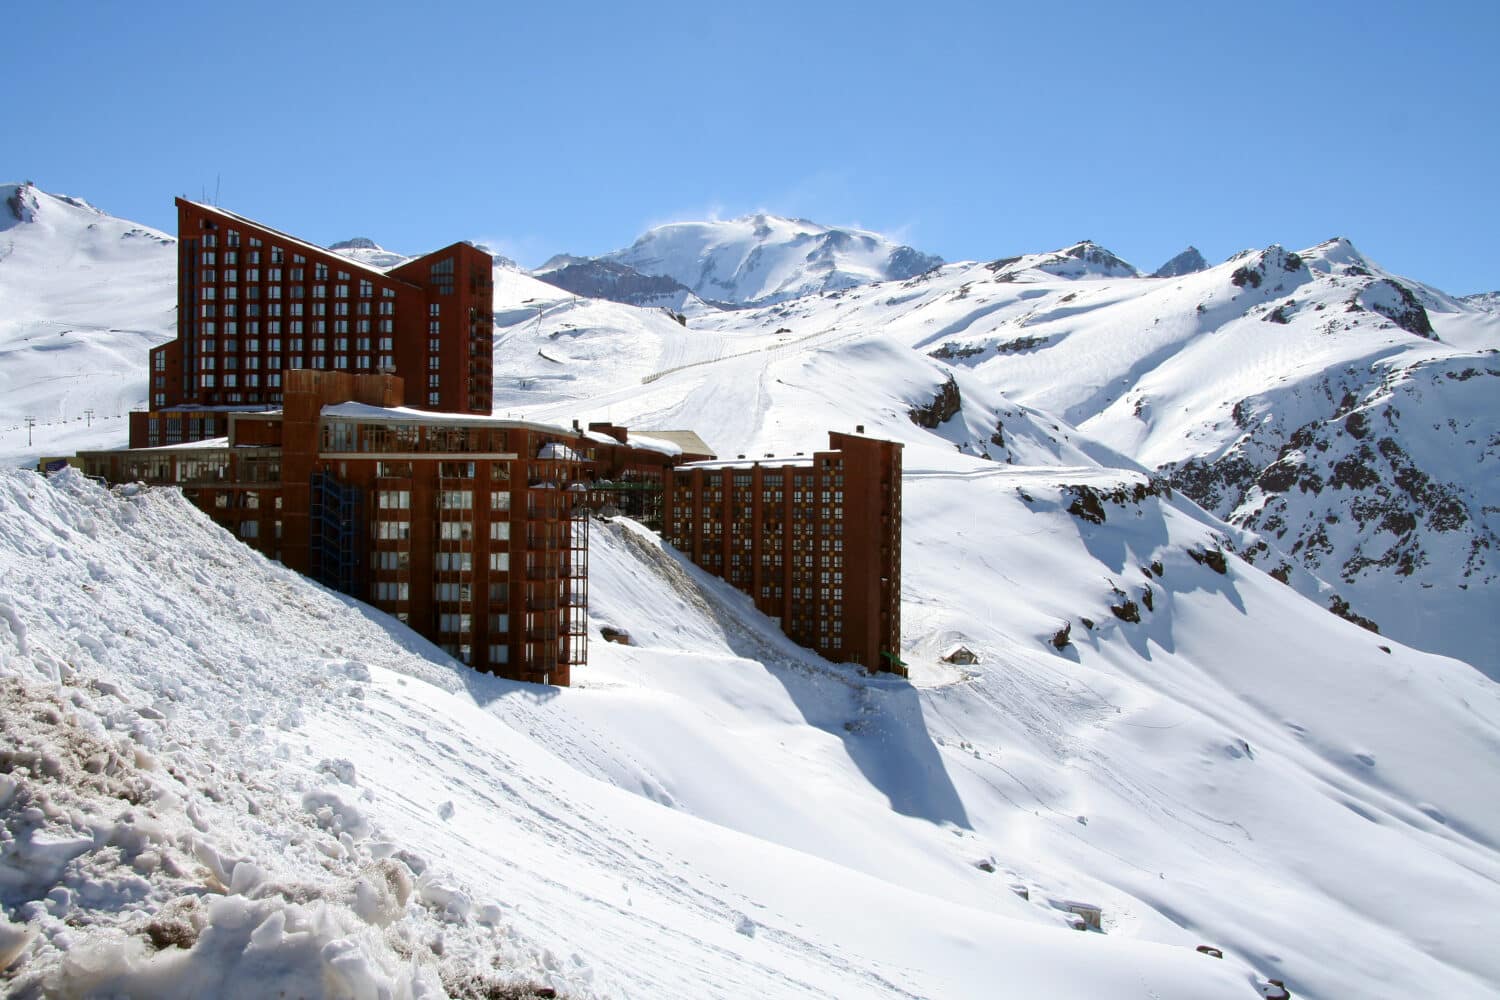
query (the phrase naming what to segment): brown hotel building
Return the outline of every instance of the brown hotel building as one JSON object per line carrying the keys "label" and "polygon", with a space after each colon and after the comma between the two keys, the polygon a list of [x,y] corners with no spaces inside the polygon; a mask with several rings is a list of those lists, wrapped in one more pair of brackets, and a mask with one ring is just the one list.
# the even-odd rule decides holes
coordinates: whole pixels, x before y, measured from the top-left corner
{"label": "brown hotel building", "polygon": [[130,414],[130,446],[143,448],[223,436],[228,412],[279,407],[284,398],[283,371],[297,369],[398,374],[405,383],[405,406],[444,412],[489,414],[492,403],[493,294],[490,256],[470,245],[460,242],[385,272],[220,209],[178,198],[178,338],[150,352],[150,412]]}
{"label": "brown hotel building", "polygon": [[272,559],[392,614],[467,664],[518,680],[566,685],[587,652],[587,541],[590,510],[617,509],[659,530],[694,562],[746,593],[795,640],[832,660],[900,674],[900,444],[831,432],[829,450],[794,459],[718,462],[692,432],[660,432],[660,439],[604,423],[568,428],[491,417],[492,261],[473,247],[459,243],[384,273],[221,210],[179,199],[179,338],[151,352],[151,411],[132,414],[129,449],[79,454],[73,463],[108,481],[174,485],[218,523]]}

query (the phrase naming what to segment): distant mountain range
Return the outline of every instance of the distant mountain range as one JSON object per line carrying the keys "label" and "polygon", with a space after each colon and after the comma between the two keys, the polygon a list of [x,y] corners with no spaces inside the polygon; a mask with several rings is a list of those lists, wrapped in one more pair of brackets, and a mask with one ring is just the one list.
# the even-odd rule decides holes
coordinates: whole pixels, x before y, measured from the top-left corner
{"label": "distant mountain range", "polygon": [[573,292],[638,305],[661,305],[683,309],[696,300],[720,308],[739,308],[770,304],[809,294],[833,291],[884,280],[904,280],[940,265],[943,260],[869,232],[761,213],[731,220],[675,223],[651,229],[627,248],[592,258],[558,255],[533,272],[537,277]]}

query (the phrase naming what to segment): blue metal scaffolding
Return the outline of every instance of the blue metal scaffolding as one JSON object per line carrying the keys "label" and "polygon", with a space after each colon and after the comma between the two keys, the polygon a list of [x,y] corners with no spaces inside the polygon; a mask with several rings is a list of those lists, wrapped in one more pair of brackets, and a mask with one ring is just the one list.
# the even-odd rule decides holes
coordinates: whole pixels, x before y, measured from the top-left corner
{"label": "blue metal scaffolding", "polygon": [[310,565],[312,577],[332,589],[358,597],[354,592],[356,571],[359,559],[358,515],[360,510],[361,491],[356,487],[342,483],[329,473],[319,472],[312,475],[310,506]]}

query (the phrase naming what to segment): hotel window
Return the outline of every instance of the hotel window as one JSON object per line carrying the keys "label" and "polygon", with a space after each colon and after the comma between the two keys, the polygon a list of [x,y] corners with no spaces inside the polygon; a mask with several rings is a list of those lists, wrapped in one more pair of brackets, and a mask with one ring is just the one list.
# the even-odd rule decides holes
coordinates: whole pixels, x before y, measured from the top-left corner
{"label": "hotel window", "polygon": [[238,247],[240,244],[240,235],[238,231],[232,229],[227,231],[226,238],[226,245],[230,247]]}
{"label": "hotel window", "polygon": [[473,536],[472,523],[468,521],[442,521],[440,525],[439,537],[443,540],[450,541],[470,541]]}
{"label": "hotel window", "polygon": [[492,632],[505,633],[509,631],[509,616],[505,613],[495,613],[490,615],[490,629]]}
{"label": "hotel window", "polygon": [[445,490],[439,492],[439,508],[444,509],[456,509],[465,510],[472,509],[473,490]]}
{"label": "hotel window", "polygon": [[260,281],[260,274],[259,269],[253,268],[247,268],[245,274],[245,280],[252,283]]}
{"label": "hotel window", "polygon": [[382,333],[393,333],[393,321],[388,319],[383,319],[379,321],[379,331]]}
{"label": "hotel window", "polygon": [[400,490],[402,491],[378,491],[377,496],[378,508],[383,509],[410,509],[410,491]]}
{"label": "hotel window", "polygon": [[465,552],[438,552],[435,558],[435,569],[440,572],[470,572],[472,568],[472,554]]}
{"label": "hotel window", "polygon": [[217,272],[211,269],[206,269],[201,271],[199,277],[202,282],[211,283],[217,280]]}
{"label": "hotel window", "polygon": [[315,299],[319,299],[326,298],[327,286],[320,284],[315,284],[312,288],[312,297]]}
{"label": "hotel window", "polygon": [[214,251],[205,251],[201,254],[200,263],[204,266],[214,266],[216,263],[216,255]]}
{"label": "hotel window", "polygon": [[490,539],[494,541],[505,541],[510,539],[510,523],[507,521],[495,521],[490,523]]}
{"label": "hotel window", "polygon": [[491,491],[490,509],[493,511],[507,511],[511,509],[511,495],[509,491]]}
{"label": "hotel window", "polygon": [[508,572],[509,566],[509,553],[505,552],[491,552],[489,555],[489,569],[493,572]]}
{"label": "hotel window", "polygon": [[378,520],[377,525],[377,538],[381,540],[398,541],[408,540],[410,536],[410,522],[403,520]]}
{"label": "hotel window", "polygon": [[381,355],[379,358],[379,368],[384,369],[394,369],[394,360],[392,355]]}
{"label": "hotel window", "polygon": [[[216,239],[216,235],[209,233],[201,237],[202,246],[209,248],[214,248],[217,244]],[[206,222],[202,223],[207,226],[212,224]]]}
{"label": "hotel window", "polygon": [[233,300],[238,298],[238,287],[230,285],[224,288],[224,298],[226,299]]}
{"label": "hotel window", "polygon": [[284,262],[284,253],[283,248],[275,246],[270,247],[270,262],[273,264],[280,264]]}
{"label": "hotel window", "polygon": [[377,582],[376,587],[376,596],[378,601],[407,601],[409,597],[409,584],[405,582]]}
{"label": "hotel window", "polygon": [[362,298],[368,298],[372,297],[373,291],[373,282],[367,279],[361,279],[359,282],[359,296]]}
{"label": "hotel window", "polygon": [[348,359],[347,355],[334,355],[333,368],[343,370],[348,368]]}
{"label": "hotel window", "polygon": [[337,274],[337,281],[346,282],[350,280],[350,275],[348,272],[340,271]]}
{"label": "hotel window", "polygon": [[[339,284],[335,286],[334,294],[335,298],[342,299],[347,299],[349,296],[349,286],[345,284]],[[345,274],[340,277],[347,277]]]}
{"label": "hotel window", "polygon": [[203,300],[212,301],[216,298],[216,289],[211,286],[201,288],[200,292],[200,296]]}
{"label": "hotel window", "polygon": [[381,301],[379,304],[379,314],[383,316],[389,316],[394,314],[394,302],[390,301]]}
{"label": "hotel window", "polygon": [[439,375],[434,374],[429,376],[429,388],[434,389],[440,388],[441,381]]}
{"label": "hotel window", "polygon": [[440,394],[436,392],[430,392],[428,395],[428,405],[435,407],[440,404]]}
{"label": "hotel window", "polygon": [[267,280],[271,282],[280,282],[283,278],[283,270],[278,267],[267,268]]}
{"label": "hotel window", "polygon": [[434,370],[432,371],[440,370],[440,357],[437,355],[430,355],[428,365],[429,370]]}
{"label": "hotel window", "polygon": [[326,263],[314,262],[314,279],[320,281],[326,281],[328,277],[328,266]]}
{"label": "hotel window", "polygon": [[397,571],[409,569],[409,551],[380,551],[374,553],[375,565],[377,569],[389,571]]}
{"label": "hotel window", "polygon": [[215,315],[215,305],[211,303],[205,303],[200,306],[201,316],[210,318]]}
{"label": "hotel window", "polygon": [[471,599],[471,585],[467,583],[453,583],[436,583],[434,589],[434,597],[436,601],[445,602],[467,601]]}

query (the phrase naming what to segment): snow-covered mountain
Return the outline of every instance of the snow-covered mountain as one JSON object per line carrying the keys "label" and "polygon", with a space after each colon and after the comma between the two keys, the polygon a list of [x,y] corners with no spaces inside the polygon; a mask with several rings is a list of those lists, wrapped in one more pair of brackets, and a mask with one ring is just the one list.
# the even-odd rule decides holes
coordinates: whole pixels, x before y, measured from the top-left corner
{"label": "snow-covered mountain", "polygon": [[[49,194],[28,183],[0,185],[0,459],[8,463],[40,452],[63,455],[100,439],[125,444],[127,412],[146,406],[148,349],[172,338],[175,322],[176,245],[172,236],[106,214],[78,198]],[[28,432],[27,417],[36,422]]]}
{"label": "snow-covered mountain", "polygon": [[328,249],[372,267],[388,270],[406,262],[412,258],[385,249],[371,239],[364,237],[355,237],[350,239],[336,242],[329,245]]}
{"label": "snow-covered mountain", "polygon": [[533,273],[538,279],[579,296],[601,299],[634,306],[664,308],[669,310],[699,312],[706,306],[689,288],[670,276],[643,273],[627,265],[604,259],[583,259],[561,254]]}
{"label": "snow-covered mountain", "polygon": [[1375,621],[1386,634],[1470,660],[1499,675],[1500,626],[1490,611],[1499,500],[1497,420],[1489,399],[1500,343],[1500,318],[1412,280],[1386,273],[1339,238],[1296,254],[1278,247],[1245,252],[1216,267],[1175,278],[1145,279],[1092,244],[984,264],[950,265],[906,282],[874,285],[741,314],[705,317],[694,326],[731,340],[777,328],[789,339],[845,337],[872,330],[971,374],[1010,401],[1055,415],[1115,456],[1103,460],[1164,473],[1212,512],[1262,532],[1265,549],[1246,553],[1272,570],[1288,560],[1322,576],[1338,593],[1325,601]]}
{"label": "snow-covered mountain", "polygon": [[1477,293],[1461,297],[1461,301],[1475,308],[1487,311],[1500,311],[1500,291],[1490,291],[1492,292]]}
{"label": "snow-covered mountain", "polygon": [[[653,228],[629,247],[591,259],[568,257],[555,258],[536,273],[545,280],[569,277],[558,272],[592,263],[624,266],[640,275],[670,279],[705,302],[727,307],[758,305],[885,280],[900,280],[914,276],[941,264],[941,259],[898,244],[879,234],[761,213],[732,220],[676,223]],[[658,305],[662,302],[636,302],[636,292],[628,285],[622,290],[632,304]],[[614,291],[620,284],[596,277],[600,291]]]}
{"label": "snow-covered mountain", "polygon": [[1190,246],[1166,262],[1152,274],[1152,277],[1162,278],[1169,277],[1178,277],[1204,270],[1209,266],[1196,247]]}

